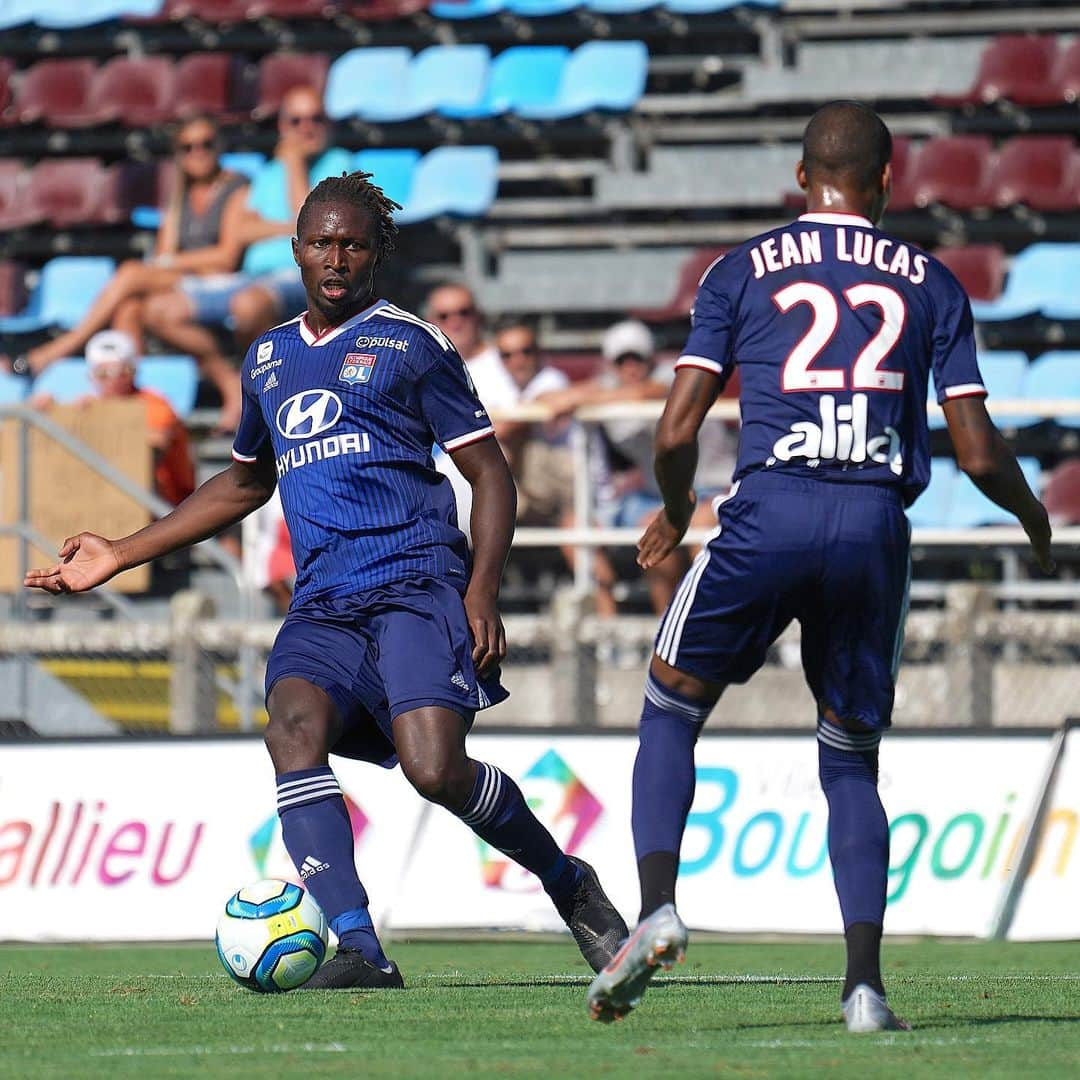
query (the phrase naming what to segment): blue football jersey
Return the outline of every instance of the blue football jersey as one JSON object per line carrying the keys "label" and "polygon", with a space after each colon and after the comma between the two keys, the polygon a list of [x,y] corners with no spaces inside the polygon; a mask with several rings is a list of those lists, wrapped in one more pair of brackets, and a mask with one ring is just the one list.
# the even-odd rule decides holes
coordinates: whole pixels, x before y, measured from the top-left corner
{"label": "blue football jersey", "polygon": [[929,374],[932,369],[938,401],[985,392],[977,364],[971,310],[965,292],[950,272],[931,256],[876,229],[869,220],[845,213],[805,214],[789,225],[760,235],[732,250],[708,270],[700,282],[687,345],[675,367],[700,367],[727,379],[737,364],[740,370],[741,437],[735,479],[759,469],[779,469],[833,481],[897,485],[909,505],[928,484],[930,465],[926,406]]}
{"label": "blue football jersey", "polygon": [[273,457],[297,572],[294,605],[315,597],[343,596],[392,582],[428,576],[465,586],[470,566],[467,542],[457,523],[454,497],[448,480],[433,468],[433,443],[450,452],[494,433],[489,419],[454,346],[437,328],[381,299],[346,322],[317,336],[302,316],[267,332],[251,344],[243,365],[243,412],[232,451],[236,460],[252,462],[265,453]]}

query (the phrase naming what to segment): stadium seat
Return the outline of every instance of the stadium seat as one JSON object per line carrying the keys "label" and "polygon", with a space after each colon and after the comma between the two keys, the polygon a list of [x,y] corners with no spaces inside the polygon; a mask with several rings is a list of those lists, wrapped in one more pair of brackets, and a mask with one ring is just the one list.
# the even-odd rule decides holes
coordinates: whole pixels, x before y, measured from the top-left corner
{"label": "stadium seat", "polygon": [[429,8],[430,14],[437,19],[462,20],[488,17],[495,14],[504,9],[506,0],[436,0]]}
{"label": "stadium seat", "polygon": [[429,0],[358,0],[354,0],[346,6],[347,13],[353,18],[367,22],[378,22],[409,18],[428,7]]}
{"label": "stadium seat", "polygon": [[0,228],[9,230],[25,226],[40,221],[40,216],[30,201],[30,178],[33,170],[18,160],[0,160]]}
{"label": "stadium seat", "polygon": [[42,268],[40,279],[32,293],[25,309],[19,314],[0,319],[0,333],[17,334],[33,332],[53,326],[69,329],[81,319],[94,298],[108,282],[115,271],[115,262],[111,258],[96,256],[60,256],[52,259]]}
{"label": "stadium seat", "polygon": [[920,208],[937,203],[957,209],[968,209],[985,204],[985,182],[992,152],[992,141],[986,136],[961,135],[931,139],[922,146],[912,166],[911,183],[913,203]]}
{"label": "stadium seat", "polygon": [[[1024,384],[1024,396],[1032,401],[1061,399],[1070,401],[1080,409],[1080,351],[1052,351],[1043,354],[1030,365]],[[1080,415],[1056,418],[1055,422],[1063,427],[1080,428]]]}
{"label": "stadium seat", "polygon": [[666,305],[656,308],[640,309],[630,312],[632,316],[646,322],[664,322],[688,317],[695,301],[700,280],[708,269],[726,252],[727,248],[703,248],[688,258],[681,268],[675,291],[672,297]]}
{"label": "stadium seat", "polygon": [[947,458],[933,458],[931,462],[930,483],[907,512],[912,528],[943,528],[948,520],[953,493],[957,479],[957,470],[954,460]]}
{"label": "stadium seat", "polygon": [[1000,294],[1005,275],[1005,252],[999,244],[979,244],[937,249],[934,254],[957,278],[971,300],[987,301],[996,299]]}
{"label": "stadium seat", "polygon": [[910,138],[898,135],[893,141],[893,152],[891,160],[893,180],[888,208],[889,212],[903,212],[915,209],[913,182],[914,164],[918,150]]}
{"label": "stadium seat", "polygon": [[1007,277],[1004,290],[996,300],[983,303],[973,301],[972,308],[977,321],[1004,321],[1031,315],[1041,311],[1048,314],[1047,307],[1076,311],[1080,297],[1080,244],[1037,243],[1031,245],[1015,256]]}
{"label": "stadium seat", "polygon": [[428,153],[417,166],[412,193],[405,208],[396,216],[399,224],[409,224],[448,214],[469,217],[483,215],[493,202],[497,186],[498,155],[493,147],[439,147]]}
{"label": "stadium seat", "polygon": [[241,174],[251,179],[266,162],[265,154],[255,151],[237,151],[220,154],[219,160],[222,168]]}
{"label": "stadium seat", "polygon": [[986,177],[987,202],[1002,209],[1020,203],[1036,210],[1048,212],[1076,210],[1080,205],[1080,157],[1073,139],[1067,136],[1024,136],[1014,138],[1003,144]]}
{"label": "stadium seat", "polygon": [[1041,499],[1054,526],[1064,526],[1080,524],[1080,459],[1073,459],[1062,463],[1052,472],[1046,482],[1042,492]]}
{"label": "stadium seat", "polygon": [[335,0],[253,0],[249,5],[248,14],[249,18],[266,16],[284,20],[293,19],[316,18],[333,13],[338,6]]}
{"label": "stadium seat", "polygon": [[196,115],[222,116],[231,112],[232,59],[227,53],[204,52],[193,52],[182,57],[175,66],[174,113],[180,119]]}
{"label": "stadium seat", "polygon": [[420,151],[410,148],[396,149],[373,148],[357,152],[353,159],[353,168],[372,174],[373,182],[379,186],[387,196],[403,206],[407,204],[413,188],[415,174],[420,158]]}
{"label": "stadium seat", "polygon": [[115,206],[116,170],[107,170],[96,158],[51,158],[43,161],[35,167],[29,182],[29,199],[38,219],[46,221],[57,228],[101,223],[119,217],[113,211]]}
{"label": "stadium seat", "polygon": [[0,30],[10,29],[32,22],[38,9],[41,5],[40,0],[8,0],[0,6]]}
{"label": "stadium seat", "polygon": [[24,267],[19,263],[7,260],[0,260],[0,316],[13,314],[22,307],[25,301],[24,274]]}
{"label": "stadium seat", "polygon": [[601,14],[635,14],[659,6],[660,0],[585,0],[585,8],[589,11]]}
{"label": "stadium seat", "polygon": [[663,0],[663,9],[676,14],[692,15],[697,14],[707,14],[744,6],[749,7],[774,8],[782,6],[783,0],[752,0],[748,3],[743,0]]}
{"label": "stadium seat", "polygon": [[534,18],[563,14],[567,12],[583,6],[584,0],[507,0],[506,9],[514,14],[525,17]]}
{"label": "stadium seat", "polygon": [[560,353],[549,355],[547,359],[547,365],[561,371],[573,382],[578,382],[593,378],[599,374],[603,365],[603,358],[597,351],[588,353]]}
{"label": "stadium seat", "polygon": [[54,362],[44,369],[32,382],[31,395],[48,395],[56,404],[68,404],[93,393],[93,385],[89,377],[87,364],[83,358],[65,358]]}
{"label": "stadium seat", "polygon": [[268,54],[259,66],[257,99],[253,114],[257,118],[276,114],[286,93],[297,86],[311,86],[322,98],[326,84],[329,61],[326,55],[321,53],[303,54],[279,52]]}
{"label": "stadium seat", "polygon": [[26,398],[28,390],[28,382],[25,378],[0,371],[0,406],[19,404]]}
{"label": "stadium seat", "polygon": [[25,72],[15,106],[15,116],[23,124],[42,122],[50,126],[64,126],[85,121],[89,104],[91,88],[97,69],[96,63],[88,59],[57,59],[39,61]]}
{"label": "stadium seat", "polygon": [[335,120],[366,114],[368,108],[389,107],[399,98],[408,79],[408,70],[412,55],[409,49],[404,47],[359,48],[348,51],[334,61],[328,72],[325,105],[328,115]]}
{"label": "stadium seat", "polygon": [[1051,78],[1055,93],[1056,100],[1073,103],[1080,99],[1080,37],[1076,37],[1064,48],[1059,53]]}
{"label": "stadium seat", "polygon": [[549,106],[556,98],[564,69],[571,51],[564,46],[525,46],[509,47],[493,60],[486,91],[481,100],[471,107],[458,107],[442,110],[453,117],[487,117],[517,112],[522,108],[534,105]]}
{"label": "stadium seat", "polygon": [[5,123],[9,118],[5,115],[13,99],[13,84],[12,77],[15,71],[14,61],[5,57],[0,57],[0,124]]}
{"label": "stadium seat", "polygon": [[84,27],[124,17],[147,17],[157,15],[164,5],[164,0],[69,0],[37,0],[34,21],[38,26],[51,29],[64,29]]}
{"label": "stadium seat", "polygon": [[453,115],[455,107],[466,110],[474,109],[484,97],[490,68],[490,51],[486,45],[433,45],[423,50],[412,59],[401,92],[393,98],[387,97],[377,104],[369,102],[362,113],[364,119],[376,122],[389,122],[413,119],[438,111]]}
{"label": "stadium seat", "polygon": [[143,358],[138,365],[136,375],[136,384],[141,388],[153,390],[166,399],[179,417],[183,418],[189,416],[195,405],[199,379],[198,366],[191,356],[149,356]]}
{"label": "stadium seat", "polygon": [[104,123],[118,121],[129,127],[153,126],[171,118],[174,112],[175,90],[175,70],[171,60],[158,56],[135,58],[121,56],[108,61],[97,75],[92,86],[88,114],[83,123]]}
{"label": "stadium seat", "polygon": [[[1026,353],[1018,351],[1002,351],[998,352],[980,353],[978,359],[980,371],[990,401],[1018,400],[1025,396],[1024,383],[1029,365]],[[1030,418],[1021,416],[1005,416],[995,415],[994,420],[999,427],[1012,428],[1023,426],[1030,422]],[[941,414],[930,413],[927,418],[931,430],[945,429],[947,425]],[[927,403],[937,403],[937,392],[931,379]]]}
{"label": "stadium seat", "polygon": [[1059,99],[1052,77],[1058,47],[1056,37],[1024,34],[1006,34],[996,38],[988,44],[982,56],[974,84],[964,95],[935,95],[935,103],[947,107],[969,104],[989,104],[1001,99],[1018,104],[1035,106],[1052,104]]}
{"label": "stadium seat", "polygon": [[519,115],[533,119],[556,119],[578,115],[596,109],[623,111],[631,109],[644,93],[647,73],[648,54],[645,44],[639,41],[595,41],[586,43],[575,50],[567,61],[556,99],[549,104],[524,104],[517,110]]}
{"label": "stadium seat", "polygon": [[[951,499],[945,523],[947,527],[956,529],[971,528],[989,525],[1017,525],[1015,517],[995,504],[986,496],[962,473],[956,472]],[[1040,467],[1036,458],[1019,458],[1018,462],[1028,483],[1035,492],[1039,492]]]}
{"label": "stadium seat", "polygon": [[248,19],[252,0],[169,0],[167,6],[170,17],[175,20],[193,17],[211,25],[240,23]]}

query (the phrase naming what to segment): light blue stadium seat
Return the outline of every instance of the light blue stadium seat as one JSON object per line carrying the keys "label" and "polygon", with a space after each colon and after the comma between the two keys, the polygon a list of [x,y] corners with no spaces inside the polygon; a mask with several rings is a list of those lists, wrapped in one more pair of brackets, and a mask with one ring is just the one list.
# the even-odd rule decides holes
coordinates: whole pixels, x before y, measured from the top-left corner
{"label": "light blue stadium seat", "polygon": [[393,104],[399,101],[406,92],[412,53],[407,47],[387,47],[383,48],[356,48],[345,53],[334,61],[329,70],[324,100],[327,114],[332,118],[339,119],[366,114],[368,109]]}
{"label": "light blue stadium seat", "polygon": [[0,30],[8,29],[32,22],[42,5],[41,0],[3,0],[0,4]]}
{"label": "light blue stadium seat", "polygon": [[457,117],[495,116],[519,111],[520,107],[533,105],[550,106],[556,99],[565,66],[571,51],[563,46],[514,46],[499,54],[493,61],[485,95],[480,102],[470,108],[446,108],[442,110],[446,115]]}
{"label": "light blue stadium seat", "polygon": [[136,383],[138,387],[155,391],[167,400],[177,415],[182,418],[190,415],[195,405],[199,379],[198,366],[192,357],[184,355],[169,356],[149,356],[142,359],[137,368]]}
{"label": "light blue stadium seat", "polygon": [[253,178],[266,162],[265,155],[256,151],[236,151],[222,153],[219,160],[222,168],[242,175],[249,179]]}
{"label": "light blue stadium seat", "polygon": [[445,214],[469,217],[483,215],[493,202],[497,186],[498,155],[493,147],[440,147],[428,153],[421,161],[416,171],[412,196],[396,220],[402,225],[430,219]]}
{"label": "light blue stadium seat", "polygon": [[394,100],[385,99],[365,106],[359,114],[365,119],[376,122],[391,122],[412,119],[446,109],[470,109],[482,102],[487,86],[491,62],[490,49],[485,45],[435,45],[422,50],[411,62],[404,91]]}
{"label": "light blue stadium seat", "polygon": [[357,152],[353,158],[353,168],[373,174],[373,182],[381,188],[387,196],[402,205],[406,205],[412,191],[415,174],[421,156],[418,150],[410,148],[372,148]]}
{"label": "light blue stadium seat", "polygon": [[976,321],[1005,321],[1041,312],[1051,318],[1080,318],[1080,244],[1036,243],[1021,251],[1012,262],[1004,290],[997,300],[971,303]]}
{"label": "light blue stadium seat", "polygon": [[782,6],[783,0],[664,0],[663,6],[666,10],[679,14],[705,14],[722,11],[744,6],[752,7],[775,8]]}
{"label": "light blue stadium seat", "polygon": [[437,19],[462,20],[487,17],[502,11],[505,6],[505,0],[442,0],[438,0],[428,8],[430,14]]}
{"label": "light blue stadium seat", "polygon": [[948,458],[933,458],[931,464],[931,476],[929,485],[907,511],[908,516],[913,528],[944,528],[947,522],[957,475],[957,471],[954,461]]}
{"label": "light blue stadium seat", "polygon": [[[991,402],[1022,399],[1025,395],[1024,383],[1029,365],[1026,354],[1018,351],[982,352],[978,359],[980,371]],[[994,415],[994,422],[1000,428],[1017,428],[1033,421],[1030,417],[1018,415]],[[943,417],[930,416],[930,429],[944,428],[946,424]],[[932,393],[931,400],[936,401],[936,393]]]}
{"label": "light blue stadium seat", "polygon": [[660,0],[585,0],[585,7],[590,11],[602,14],[631,14],[640,12],[659,6]]}
{"label": "light blue stadium seat", "polygon": [[[1045,353],[1034,361],[1028,370],[1024,384],[1024,396],[1030,400],[1069,399],[1080,408],[1080,351],[1054,351]],[[1073,428],[1080,428],[1080,415],[1056,418],[1056,424]]]}
{"label": "light blue stadium seat", "polygon": [[29,383],[27,379],[4,372],[0,372],[0,406],[19,404],[24,400],[28,393]]}
{"label": "light blue stadium seat", "polygon": [[57,404],[67,404],[94,392],[93,385],[89,377],[87,364],[83,358],[69,358],[55,361],[33,380],[31,395],[48,394]]}
{"label": "light blue stadium seat", "polygon": [[583,6],[584,0],[506,0],[506,10],[525,17],[541,17],[562,14]]}
{"label": "light blue stadium seat", "polygon": [[[1016,525],[1017,521],[1011,514],[999,507],[979,491],[967,477],[958,472],[956,479],[946,525],[951,528],[970,528],[988,525]],[[1038,494],[1040,487],[1040,466],[1035,458],[1019,458],[1019,463],[1022,471],[1033,491]]]}
{"label": "light blue stadium seat", "polygon": [[641,41],[609,42],[588,42],[576,49],[567,61],[556,99],[550,104],[522,105],[517,111],[523,117],[537,119],[554,119],[573,116],[596,109],[623,111],[631,109],[644,93],[649,53]]}
{"label": "light blue stadium seat", "polygon": [[79,322],[95,297],[108,282],[115,271],[115,262],[111,258],[101,257],[59,256],[46,263],[41,272],[40,279],[23,312],[17,315],[0,318],[0,332],[13,334],[28,333],[54,326],[69,329]]}
{"label": "light blue stadium seat", "polygon": [[128,16],[156,16],[164,6],[164,0],[36,0],[37,11],[33,21],[41,27],[54,29],[77,28]]}

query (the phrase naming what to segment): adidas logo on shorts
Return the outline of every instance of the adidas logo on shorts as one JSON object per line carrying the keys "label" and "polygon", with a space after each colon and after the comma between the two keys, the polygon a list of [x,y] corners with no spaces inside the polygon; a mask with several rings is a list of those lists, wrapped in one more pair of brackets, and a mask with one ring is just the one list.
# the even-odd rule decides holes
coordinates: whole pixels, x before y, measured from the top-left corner
{"label": "adidas logo on shorts", "polygon": [[307,856],[300,868],[300,878],[303,880],[319,872],[329,869],[330,865],[327,863],[321,862],[310,856]]}
{"label": "adidas logo on shorts", "polygon": [[457,670],[451,677],[451,683],[459,688],[466,693],[470,691],[470,686],[464,677],[461,671]]}

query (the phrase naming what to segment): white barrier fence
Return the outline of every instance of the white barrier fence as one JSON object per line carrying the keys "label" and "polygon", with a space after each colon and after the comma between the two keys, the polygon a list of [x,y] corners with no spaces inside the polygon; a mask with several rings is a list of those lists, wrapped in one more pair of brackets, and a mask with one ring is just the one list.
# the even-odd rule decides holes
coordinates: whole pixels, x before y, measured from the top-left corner
{"label": "white barrier fence", "polygon": [[[208,940],[228,893],[261,876],[295,877],[276,824],[272,767],[259,741],[245,739],[154,742],[10,743],[0,746],[0,937],[17,940]],[[997,929],[1032,810],[1040,804],[1053,739],[1045,731],[1019,735],[894,735],[883,744],[881,789],[892,825],[888,933],[988,936]],[[818,788],[815,742],[807,735],[705,735],[697,748],[698,785],[683,848],[679,909],[694,928],[739,932],[837,932],[840,920],[827,856],[825,802]],[[358,865],[381,926],[393,928],[561,928],[562,924],[533,879],[483,845],[455,818],[420,801],[400,774],[348,761],[335,762],[354,828]],[[629,917],[637,911],[637,886],[629,824],[631,768],[637,741],[631,736],[475,735],[470,751],[509,770],[565,847],[594,863],[617,905]],[[1077,727],[1066,738],[1034,858],[1008,933],[1016,939],[1080,938],[1080,854],[1076,844],[1080,807],[1080,734]]]}

